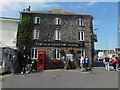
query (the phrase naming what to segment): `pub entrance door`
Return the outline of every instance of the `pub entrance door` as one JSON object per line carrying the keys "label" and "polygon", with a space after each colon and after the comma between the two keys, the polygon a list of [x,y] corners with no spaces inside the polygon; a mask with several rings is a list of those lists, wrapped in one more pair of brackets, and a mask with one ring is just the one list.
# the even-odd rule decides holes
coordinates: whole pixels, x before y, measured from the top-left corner
{"label": "pub entrance door", "polygon": [[45,58],[46,54],[45,51],[38,51],[38,55],[37,68],[39,70],[44,70],[45,68]]}

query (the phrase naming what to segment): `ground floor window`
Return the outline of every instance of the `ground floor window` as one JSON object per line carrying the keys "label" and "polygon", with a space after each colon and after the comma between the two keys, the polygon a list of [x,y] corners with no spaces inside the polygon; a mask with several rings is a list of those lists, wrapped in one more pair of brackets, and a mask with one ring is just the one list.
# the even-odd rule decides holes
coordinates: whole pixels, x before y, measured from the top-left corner
{"label": "ground floor window", "polygon": [[84,58],[85,56],[85,50],[83,49],[81,49],[81,54]]}
{"label": "ground floor window", "polygon": [[55,50],[54,48],[53,55],[54,53],[54,58],[59,59],[60,59],[60,51],[57,47]]}
{"label": "ground floor window", "polygon": [[31,58],[36,59],[38,54],[38,50],[39,49],[33,48],[31,50]]}

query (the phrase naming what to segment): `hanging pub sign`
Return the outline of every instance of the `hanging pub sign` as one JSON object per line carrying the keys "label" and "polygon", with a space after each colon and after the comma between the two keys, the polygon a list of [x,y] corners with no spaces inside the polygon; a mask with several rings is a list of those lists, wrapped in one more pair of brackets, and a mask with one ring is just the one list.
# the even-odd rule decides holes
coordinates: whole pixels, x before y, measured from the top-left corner
{"label": "hanging pub sign", "polygon": [[39,47],[76,47],[77,48],[84,47],[84,43],[79,43],[65,42],[36,42],[34,46]]}

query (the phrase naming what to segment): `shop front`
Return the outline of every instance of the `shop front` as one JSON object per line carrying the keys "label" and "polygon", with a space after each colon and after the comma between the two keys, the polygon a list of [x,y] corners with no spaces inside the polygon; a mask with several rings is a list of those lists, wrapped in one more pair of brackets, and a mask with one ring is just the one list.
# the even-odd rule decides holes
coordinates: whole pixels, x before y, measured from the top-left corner
{"label": "shop front", "polygon": [[33,55],[33,56],[36,55],[37,55],[37,69],[43,70],[46,69],[51,69],[64,68],[64,65],[67,60],[70,60],[71,62],[72,68],[76,68],[77,66],[75,65],[79,65],[79,56],[81,55],[85,56],[84,43],[80,43],[64,42],[36,42],[34,46],[34,50],[37,50],[36,52],[38,53]]}

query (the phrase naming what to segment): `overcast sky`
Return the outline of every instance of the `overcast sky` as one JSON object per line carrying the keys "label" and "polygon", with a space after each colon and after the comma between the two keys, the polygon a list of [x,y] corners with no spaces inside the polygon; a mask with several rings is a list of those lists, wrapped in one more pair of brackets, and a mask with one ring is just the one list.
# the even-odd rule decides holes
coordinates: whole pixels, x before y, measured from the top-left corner
{"label": "overcast sky", "polygon": [[[21,11],[25,8],[27,8],[30,4],[32,12],[33,11],[45,10],[58,9],[62,9],[68,11],[79,13],[88,14],[92,15],[94,18],[93,23],[94,28],[98,28],[98,30],[94,31],[97,35],[98,37],[98,41],[99,42],[95,43],[95,49],[115,49],[117,46],[117,41],[118,19],[118,0],[108,0],[108,2],[104,2],[103,0],[100,0],[96,2],[96,0],[90,0],[92,1],[86,0],[84,0],[84,2],[78,2],[76,1],[81,1],[83,0],[73,0],[75,1],[71,0],[73,2],[70,2],[70,0],[66,0],[66,2],[62,0],[61,1],[61,2],[57,2],[54,0],[36,0],[36,2],[28,2],[30,0],[25,0],[26,2],[21,2],[21,0],[17,0],[14,2],[9,2],[6,0],[0,4],[0,6],[3,6],[0,8],[0,12],[2,12],[2,15],[0,15],[1,17],[18,18],[19,18],[19,11]],[[48,1],[52,1],[53,2],[48,2]],[[101,1],[103,2],[100,2]]]}

